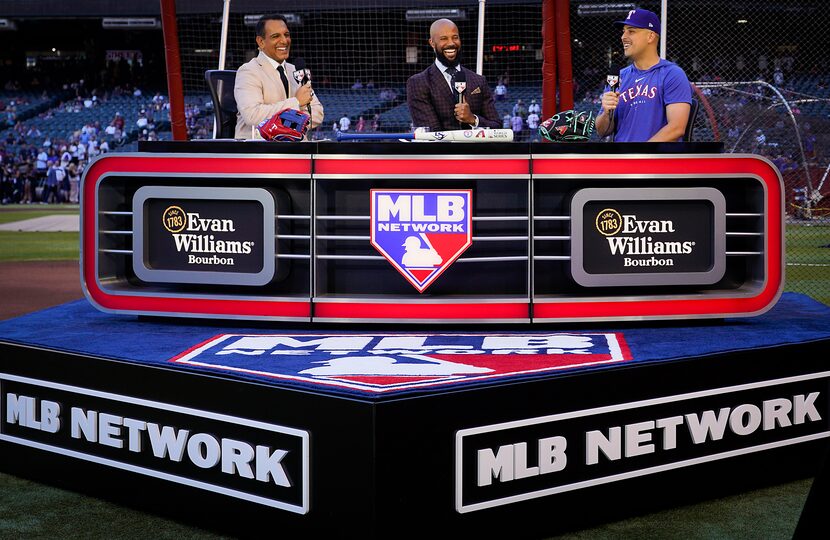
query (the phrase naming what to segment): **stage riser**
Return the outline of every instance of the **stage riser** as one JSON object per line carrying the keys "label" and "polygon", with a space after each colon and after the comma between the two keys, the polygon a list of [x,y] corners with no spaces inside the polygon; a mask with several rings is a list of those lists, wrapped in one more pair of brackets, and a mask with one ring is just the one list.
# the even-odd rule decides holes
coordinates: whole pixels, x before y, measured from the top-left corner
{"label": "stage riser", "polygon": [[[1,447],[3,470],[225,531],[257,530],[343,533],[345,526],[365,537],[408,536],[439,530],[457,533],[516,529],[550,534],[644,511],[815,474],[830,431],[830,378],[821,359],[830,339],[757,351],[746,351],[459,390],[448,390],[408,396],[361,399],[266,385],[6,343],[0,343],[2,408]],[[149,424],[185,430],[207,450],[213,437],[226,458],[233,448],[269,447],[260,470],[285,471],[290,487],[221,472],[222,460],[202,469],[193,463],[207,454],[184,449],[181,461],[154,456]],[[71,407],[113,415],[97,425],[98,442],[71,436]],[[690,426],[708,415],[722,415],[723,438],[692,441],[703,432]],[[539,439],[557,442],[551,448],[550,472],[537,474]],[[619,429],[619,445],[604,441],[601,452],[585,452],[586,441],[611,440]],[[501,472],[479,477],[488,458],[502,464]],[[140,452],[130,451],[127,423],[134,427],[133,439],[144,443]],[[96,462],[66,454],[68,450],[111,460]],[[664,437],[673,421],[677,426],[673,443]],[[276,467],[273,450],[288,451]],[[144,467],[129,472],[116,464]],[[10,423],[10,402],[17,413]],[[146,422],[146,429],[136,427],[135,420]],[[173,476],[147,475],[147,470]]]}

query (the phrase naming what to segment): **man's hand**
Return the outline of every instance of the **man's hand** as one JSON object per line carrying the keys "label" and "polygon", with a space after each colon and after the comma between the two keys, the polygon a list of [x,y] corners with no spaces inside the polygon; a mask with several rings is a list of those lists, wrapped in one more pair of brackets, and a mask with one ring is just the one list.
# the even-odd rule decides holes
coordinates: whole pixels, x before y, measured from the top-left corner
{"label": "man's hand", "polygon": [[617,92],[610,91],[603,94],[601,100],[601,106],[604,111],[612,111],[616,109],[618,105],[619,101],[619,93]]}
{"label": "man's hand", "polygon": [[466,100],[462,95],[462,102],[455,105],[454,110],[455,118],[460,122],[472,125],[475,123],[475,117],[471,111],[469,105]]}
{"label": "man's hand", "polygon": [[313,91],[310,85],[301,85],[297,90],[294,97],[298,100],[300,106],[304,107],[309,104],[312,100],[313,96]]}
{"label": "man's hand", "polygon": [[619,92],[608,91],[601,96],[601,103],[602,111],[596,118],[596,123],[595,125],[597,133],[602,137],[609,135],[613,129],[612,122],[613,122],[614,112],[618,105],[619,101]]}

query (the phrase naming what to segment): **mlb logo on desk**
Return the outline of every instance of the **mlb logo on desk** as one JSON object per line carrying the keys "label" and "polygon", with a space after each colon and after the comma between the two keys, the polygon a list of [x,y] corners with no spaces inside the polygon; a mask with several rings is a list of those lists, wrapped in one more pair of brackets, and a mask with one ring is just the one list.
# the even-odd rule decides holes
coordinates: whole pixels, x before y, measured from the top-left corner
{"label": "mlb logo on desk", "polygon": [[427,288],[472,244],[472,190],[371,190],[371,244],[421,293]]}

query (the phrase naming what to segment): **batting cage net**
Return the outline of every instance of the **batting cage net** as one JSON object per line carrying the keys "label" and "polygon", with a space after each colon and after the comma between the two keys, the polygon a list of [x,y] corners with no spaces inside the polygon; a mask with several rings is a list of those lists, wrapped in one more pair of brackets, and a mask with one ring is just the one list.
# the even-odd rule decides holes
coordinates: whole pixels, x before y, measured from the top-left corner
{"label": "batting cage net", "polygon": [[[665,25],[660,51],[687,72],[699,107],[694,119],[693,141],[721,141],[726,152],[759,154],[771,160],[782,173],[787,191],[788,286],[830,302],[830,181],[830,69],[826,55],[830,14],[822,0],[754,2],[736,1],[648,0],[637,2],[566,0],[568,53],[563,57],[563,38],[542,31],[546,3],[562,6],[558,0],[473,0],[437,1],[387,0],[317,1],[305,4],[287,1],[212,0],[203,4],[203,13],[178,13],[184,87],[188,102],[209,101],[203,71],[217,68],[236,69],[256,54],[254,23],[261,13],[282,13],[288,18],[292,36],[292,57],[302,57],[312,73],[313,85],[325,107],[326,124],[314,134],[316,138],[332,138],[338,130],[409,131],[412,127],[405,96],[406,78],[426,68],[435,58],[428,42],[430,23],[444,17],[457,23],[462,41],[462,65],[481,72],[497,95],[496,106],[505,126],[524,132],[520,140],[539,140],[537,128],[545,114],[533,112],[543,100],[543,87],[556,111],[564,109],[563,78],[573,95],[573,109],[597,113],[608,67],[625,62],[615,21],[624,19],[630,9],[643,8],[656,12]],[[202,121],[191,121],[190,138],[213,136],[209,108]],[[545,70],[544,55],[556,50],[559,75]],[[227,20],[224,63],[220,60],[223,20]],[[557,79],[552,86],[545,84],[545,77]]]}
{"label": "batting cage net", "polygon": [[484,41],[481,54],[482,71],[495,90],[503,82],[497,108],[502,116],[511,112],[515,102],[520,98],[525,109],[535,101],[541,103],[541,61],[540,2],[491,0],[482,3],[475,0],[449,1],[385,1],[313,2],[301,8],[296,2],[265,2],[230,0],[229,5],[220,0],[205,3],[215,10],[210,14],[179,14],[178,21],[185,94],[205,94],[204,70],[219,68],[223,10],[227,9],[227,51],[224,58],[225,69],[235,69],[256,55],[255,22],[264,13],[281,13],[287,18],[292,36],[291,57],[304,59],[312,74],[312,84],[325,107],[326,125],[315,133],[316,138],[331,137],[337,129],[395,132],[411,130],[411,120],[406,103],[405,87],[408,77],[425,69],[436,57],[428,43],[430,26],[436,19],[447,18],[456,23],[460,32],[462,65],[475,71],[477,67],[479,24],[484,23]]}

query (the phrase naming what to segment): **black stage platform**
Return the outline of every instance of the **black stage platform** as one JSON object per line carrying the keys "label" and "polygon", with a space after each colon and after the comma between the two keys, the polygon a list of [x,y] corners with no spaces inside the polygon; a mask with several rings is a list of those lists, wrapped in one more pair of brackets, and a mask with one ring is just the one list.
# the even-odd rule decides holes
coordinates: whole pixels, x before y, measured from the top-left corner
{"label": "black stage platform", "polygon": [[338,536],[397,537],[439,533],[473,533],[485,536],[509,530],[511,537],[550,535],[571,528],[773,482],[816,474],[830,434],[830,361],[830,308],[801,295],[785,293],[771,311],[758,317],[699,322],[535,327],[511,325],[508,333],[470,328],[347,327],[167,320],[101,313],[83,300],[0,323],[0,459],[4,470],[227,531],[326,532]]}

